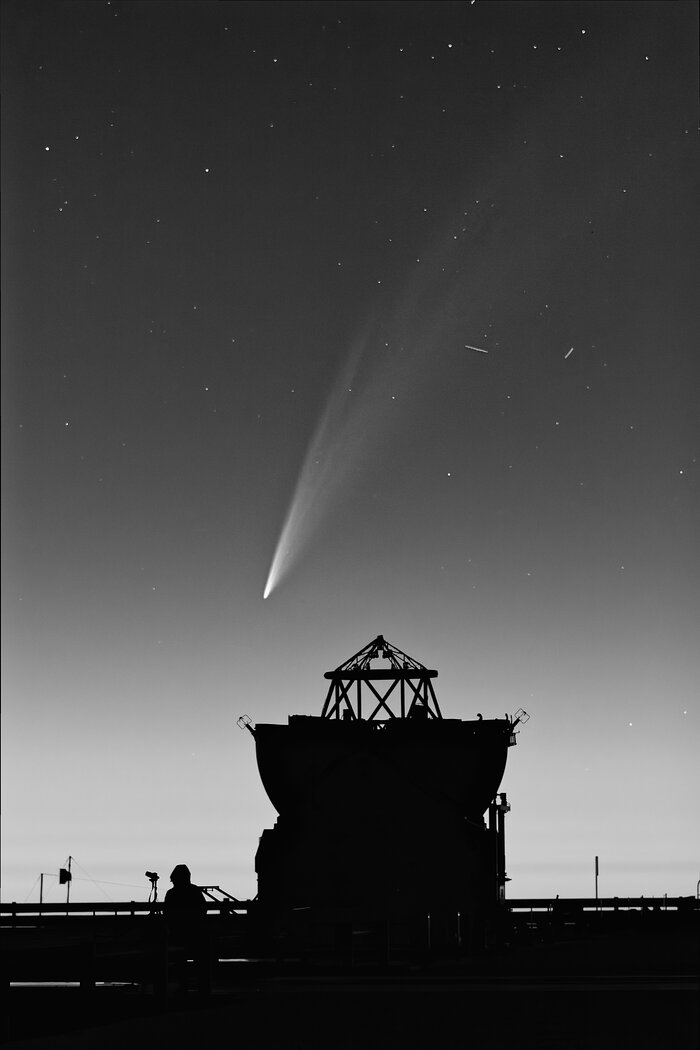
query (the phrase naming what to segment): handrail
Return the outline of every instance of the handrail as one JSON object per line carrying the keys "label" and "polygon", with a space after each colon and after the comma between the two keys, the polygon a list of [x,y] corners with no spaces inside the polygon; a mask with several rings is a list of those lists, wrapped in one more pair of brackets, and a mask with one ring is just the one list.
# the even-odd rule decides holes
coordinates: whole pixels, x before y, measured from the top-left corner
{"label": "handrail", "polygon": [[[591,898],[516,898],[503,900],[501,907],[507,911],[546,911],[559,913],[577,910],[587,912],[602,911],[658,910],[671,911],[700,911],[700,900],[693,896],[675,897],[616,897],[595,899]],[[162,902],[122,901],[116,902],[25,903],[8,902],[0,903],[0,916],[38,916],[105,916],[116,915],[145,916],[162,914]],[[205,905],[208,914],[249,912],[258,906],[257,900],[226,899],[219,901],[206,900]]]}
{"label": "handrail", "polygon": [[700,911],[700,901],[691,896],[675,897],[660,896],[656,897],[641,897],[582,898],[553,898],[545,899],[539,898],[507,899],[502,903],[507,911],[528,911],[535,910],[560,912],[578,910],[587,912],[604,911],[677,910]]}
{"label": "handrail", "polygon": [[[96,916],[125,915],[162,915],[162,902],[123,901],[121,902],[105,902],[35,903],[0,903],[0,916],[45,916],[62,915],[67,917],[85,915]],[[205,900],[206,913],[249,911],[256,902],[249,900],[238,900],[229,899],[220,901]]]}

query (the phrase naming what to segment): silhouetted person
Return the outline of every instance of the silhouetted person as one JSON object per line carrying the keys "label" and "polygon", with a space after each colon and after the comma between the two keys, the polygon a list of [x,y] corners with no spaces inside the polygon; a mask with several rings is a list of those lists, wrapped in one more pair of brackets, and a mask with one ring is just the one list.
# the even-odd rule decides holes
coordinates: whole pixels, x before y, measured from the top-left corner
{"label": "silhouetted person", "polygon": [[191,873],[186,864],[177,864],[173,870],[170,877],[172,888],[167,891],[164,900],[164,913],[170,927],[181,929],[201,924],[206,914],[206,905],[204,896],[201,890],[191,882]]}
{"label": "silhouetted person", "polygon": [[200,992],[205,993],[209,992],[207,943],[205,922],[206,914],[206,903],[202,891],[191,882],[191,872],[185,864],[177,864],[172,872],[170,878],[173,885],[167,892],[164,899],[163,910],[168,932],[169,945],[177,954],[175,965],[182,991],[187,991],[187,960],[192,957],[197,973]]}

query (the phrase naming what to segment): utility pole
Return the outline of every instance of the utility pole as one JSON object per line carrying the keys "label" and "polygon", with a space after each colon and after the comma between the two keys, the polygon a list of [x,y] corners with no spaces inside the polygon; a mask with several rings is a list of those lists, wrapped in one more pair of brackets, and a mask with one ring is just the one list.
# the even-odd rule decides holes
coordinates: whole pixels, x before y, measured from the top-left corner
{"label": "utility pole", "polygon": [[59,868],[59,885],[66,884],[67,886],[67,891],[66,904],[69,905],[70,893],[70,889],[72,878],[71,869],[72,857],[68,856],[67,868]]}
{"label": "utility pole", "polygon": [[599,867],[599,858],[597,854],[595,857],[595,893],[596,905],[598,905],[599,895],[598,889]]}
{"label": "utility pole", "polygon": [[[56,877],[56,873],[47,873],[41,872],[39,877],[40,879],[40,897],[39,901],[40,907],[43,903],[43,898],[44,880],[45,876]],[[63,881],[62,879],[59,881]]]}
{"label": "utility pole", "polygon": [[58,877],[60,885],[67,884],[67,894],[66,903],[69,904],[70,894],[70,889],[72,878],[71,868],[72,858],[70,855],[67,862],[67,868],[59,868],[58,874],[40,872],[40,897],[39,901],[40,907],[43,903],[44,876]]}

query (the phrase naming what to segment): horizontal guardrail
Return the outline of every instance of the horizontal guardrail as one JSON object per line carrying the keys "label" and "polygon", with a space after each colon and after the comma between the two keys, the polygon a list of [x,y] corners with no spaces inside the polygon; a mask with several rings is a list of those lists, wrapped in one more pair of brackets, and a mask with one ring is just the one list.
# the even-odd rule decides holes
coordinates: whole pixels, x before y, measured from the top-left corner
{"label": "horizontal guardrail", "polygon": [[[515,898],[502,901],[499,909],[511,914],[528,913],[583,913],[587,914],[603,912],[700,912],[700,900],[694,897],[664,897],[566,898]],[[28,904],[12,902],[0,904],[0,925],[10,925],[31,919],[94,918],[126,917],[139,918],[162,916],[163,902],[122,901],[118,902],[85,902]],[[247,915],[261,908],[257,900],[239,900],[232,898],[221,901],[206,901],[207,916]]]}
{"label": "horizontal guardrail", "polygon": [[[0,903],[0,923],[6,923],[7,919],[38,917],[95,917],[104,918],[112,916],[142,917],[151,916],[162,916],[162,902],[155,903],[130,901],[128,902],[82,902],[65,904],[55,903],[30,904],[13,902],[9,903]],[[256,906],[257,902],[249,900],[206,901],[206,915],[228,915],[232,913],[247,913]]]}
{"label": "horizontal guardrail", "polygon": [[616,912],[631,911],[641,912],[648,911],[681,911],[685,912],[700,911],[700,900],[692,896],[682,897],[648,897],[626,898],[622,897],[602,898],[564,898],[544,899],[536,898],[508,899],[501,903],[508,912],[579,912],[592,913],[604,911]]}

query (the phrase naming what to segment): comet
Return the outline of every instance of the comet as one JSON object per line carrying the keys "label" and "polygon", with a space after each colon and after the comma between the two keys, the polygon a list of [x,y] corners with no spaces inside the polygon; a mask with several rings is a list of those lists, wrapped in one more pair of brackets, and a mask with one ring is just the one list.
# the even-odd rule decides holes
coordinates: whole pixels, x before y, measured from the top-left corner
{"label": "comet", "polygon": [[382,418],[377,401],[384,393],[383,385],[373,384],[366,374],[366,336],[355,341],[345,365],[338,377],[308,447],[274,553],[262,598],[267,599],[299,558],[317,529],[324,515],[340,493],[348,487],[357,462],[373,438]]}
{"label": "comet", "polygon": [[[474,317],[465,313],[465,301],[471,300],[471,291],[460,277],[446,286],[444,276],[446,253],[453,251],[452,241],[440,241],[426,260],[426,266],[412,273],[407,285],[387,317],[372,312],[352,341],[309,440],[273,554],[262,596],[266,601],[307,552],[331,510],[357,487],[363,462],[386,452],[391,432],[399,432],[410,417],[411,407],[431,380],[441,350],[459,349],[463,330],[480,330]],[[488,349],[463,343],[464,348],[482,354],[490,353]]]}

